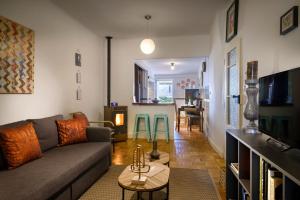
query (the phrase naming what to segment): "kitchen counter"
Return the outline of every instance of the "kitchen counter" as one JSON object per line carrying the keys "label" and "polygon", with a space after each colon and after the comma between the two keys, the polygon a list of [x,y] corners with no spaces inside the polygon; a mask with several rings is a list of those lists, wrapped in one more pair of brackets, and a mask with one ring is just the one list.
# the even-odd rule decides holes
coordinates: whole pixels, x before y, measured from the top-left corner
{"label": "kitchen counter", "polygon": [[140,106],[138,105],[147,106],[170,106],[171,105],[172,106],[176,104],[174,103],[144,103],[140,102],[142,103],[132,103],[132,105]]}

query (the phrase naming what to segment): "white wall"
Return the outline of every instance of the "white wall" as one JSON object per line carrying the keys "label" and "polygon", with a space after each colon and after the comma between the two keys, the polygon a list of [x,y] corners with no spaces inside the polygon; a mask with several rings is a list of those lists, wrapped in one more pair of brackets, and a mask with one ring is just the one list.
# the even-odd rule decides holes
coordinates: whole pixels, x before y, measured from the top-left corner
{"label": "white wall", "polygon": [[[300,28],[297,29],[284,36],[280,36],[280,17],[293,6],[297,5],[300,6],[300,0],[263,0],[240,0],[239,21],[238,37],[241,39],[241,54],[243,70],[245,75],[247,62],[254,60],[258,60],[259,66],[258,74],[261,76],[289,69],[297,67],[300,67]],[[219,114],[225,112],[224,91],[224,54],[225,42],[225,29],[226,7],[217,13],[211,32],[212,42],[212,48],[209,60],[209,83],[211,91],[210,102],[210,110],[209,114],[210,122],[209,139],[214,145],[220,153],[224,153],[225,139],[225,115]]]}
{"label": "white wall", "polygon": [[151,114],[163,112],[168,113],[170,118],[170,128],[171,134],[173,134],[174,118],[174,110],[173,106],[151,106],[151,108],[146,106],[132,106],[132,102],[134,78],[134,62],[136,59],[167,58],[179,58],[196,57],[207,56],[209,53],[210,45],[209,40],[210,40],[208,35],[202,35],[198,36],[173,37],[165,38],[154,38],[156,45],[156,50],[151,56],[144,55],[139,48],[139,44],[143,38],[131,39],[120,39],[116,38],[112,40],[112,70],[111,99],[120,103],[118,105],[127,105],[129,111],[128,130],[129,137],[131,137],[134,124],[134,118],[136,113],[139,113],[151,111]]}
{"label": "white wall", "polygon": [[162,75],[157,75],[155,76],[155,80],[172,80],[173,82],[173,97],[176,98],[185,98],[185,89],[180,88],[177,87],[177,83],[179,83],[183,80],[186,82],[187,79],[190,79],[190,81],[195,81],[195,83],[194,87],[189,86],[187,89],[191,88],[192,89],[199,89],[199,80],[198,73],[194,73],[196,74],[186,74]]}
{"label": "white wall", "polygon": [[[103,110],[103,67],[104,53],[103,51],[104,41],[92,33],[79,23],[69,16],[63,11],[48,0],[39,1],[31,0],[22,1],[10,0],[1,0],[0,5],[0,15],[1,15],[28,27],[34,30],[35,34],[34,90],[34,94],[26,95],[22,94],[18,95],[0,94],[0,124],[11,122],[28,118],[37,118],[44,117],[60,113],[66,114],[80,110],[86,112],[91,119],[99,119],[99,112]],[[76,90],[75,73],[79,68],[74,66],[74,54],[77,49],[82,53],[82,67],[80,69],[82,73],[82,82],[81,86],[82,94],[82,101],[76,101]]]}
{"label": "white wall", "polygon": [[225,18],[223,17],[225,16],[224,11],[220,11],[216,16],[214,22],[211,33],[212,40],[211,41],[211,50],[208,63],[207,71],[205,74],[209,83],[204,83],[205,86],[209,85],[210,92],[209,101],[209,107],[208,120],[209,122],[208,133],[206,133],[211,144],[221,155],[224,151],[225,141],[225,114],[224,91],[224,85],[225,81],[224,77],[224,43],[225,39],[224,32],[225,26],[223,22]]}

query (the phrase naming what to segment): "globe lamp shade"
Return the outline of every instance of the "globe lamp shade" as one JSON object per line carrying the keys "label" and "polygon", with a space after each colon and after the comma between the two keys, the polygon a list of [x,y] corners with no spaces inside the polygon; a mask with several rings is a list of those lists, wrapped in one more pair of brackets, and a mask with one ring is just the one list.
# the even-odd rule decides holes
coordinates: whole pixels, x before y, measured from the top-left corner
{"label": "globe lamp shade", "polygon": [[144,39],[140,44],[140,48],[143,53],[146,54],[152,54],[154,52],[155,48],[155,44],[153,40],[151,39]]}

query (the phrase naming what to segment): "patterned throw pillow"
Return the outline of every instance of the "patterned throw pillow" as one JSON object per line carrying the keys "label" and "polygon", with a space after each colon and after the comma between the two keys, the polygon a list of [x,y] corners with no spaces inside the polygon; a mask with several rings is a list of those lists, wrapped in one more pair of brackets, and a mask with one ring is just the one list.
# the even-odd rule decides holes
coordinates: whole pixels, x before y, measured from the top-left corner
{"label": "patterned throw pillow", "polygon": [[68,120],[59,120],[55,121],[57,122],[59,137],[59,145],[61,146],[78,143],[87,141],[86,130],[86,125],[84,120],[82,119],[70,119]]}
{"label": "patterned throw pillow", "polygon": [[32,123],[30,123],[14,128],[8,128],[1,130],[0,135],[0,143],[5,157],[7,161],[8,167],[9,169],[13,169],[18,167],[30,161],[41,157],[42,155],[40,145]]}
{"label": "patterned throw pillow", "polygon": [[84,120],[84,122],[87,128],[89,125],[88,118],[87,117],[84,113],[80,112],[75,112],[77,113],[73,113],[73,119],[80,119]]}

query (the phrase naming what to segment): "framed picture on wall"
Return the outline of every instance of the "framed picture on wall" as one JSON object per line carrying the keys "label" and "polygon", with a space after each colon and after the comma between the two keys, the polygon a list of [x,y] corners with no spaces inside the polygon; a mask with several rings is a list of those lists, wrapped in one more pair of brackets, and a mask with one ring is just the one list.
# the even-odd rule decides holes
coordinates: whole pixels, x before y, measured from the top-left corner
{"label": "framed picture on wall", "polygon": [[280,22],[280,34],[283,35],[284,35],[290,32],[296,28],[297,26],[298,28],[298,6],[294,6],[289,10],[282,16],[281,15]]}
{"label": "framed picture on wall", "polygon": [[230,42],[237,34],[238,30],[238,16],[239,4],[239,0],[234,0],[232,4],[230,6],[227,11],[226,22],[226,42]]}
{"label": "framed picture on wall", "polygon": [[79,53],[75,53],[75,65],[81,67],[81,54]]}

